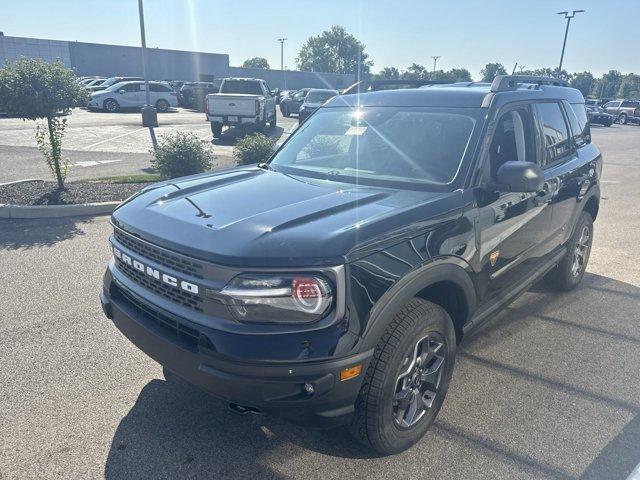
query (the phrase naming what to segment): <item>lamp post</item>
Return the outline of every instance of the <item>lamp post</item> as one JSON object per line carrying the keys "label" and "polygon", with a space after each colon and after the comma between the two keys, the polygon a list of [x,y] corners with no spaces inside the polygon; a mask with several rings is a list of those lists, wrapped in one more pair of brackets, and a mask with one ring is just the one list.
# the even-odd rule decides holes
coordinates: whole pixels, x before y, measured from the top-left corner
{"label": "lamp post", "polygon": [[567,21],[564,38],[561,54],[558,70],[558,77],[561,75],[564,55],[570,23],[571,19],[575,17],[579,13],[584,13],[586,10],[573,10],[571,14],[567,11],[557,12],[558,15],[564,15],[564,17]]}
{"label": "lamp post", "polygon": [[142,125],[149,128],[152,143],[154,148],[157,147],[157,142],[154,130],[154,127],[158,127],[157,113],[155,108],[151,106],[148,76],[148,68],[144,19],[143,0],[138,0],[140,28],[142,52],[143,74],[145,89],[145,106],[141,109],[142,117]]}
{"label": "lamp post", "polygon": [[287,88],[286,79],[286,75],[284,67],[283,53],[284,49],[284,42],[288,39],[286,38],[280,38],[276,40],[279,41],[281,45],[281,69],[283,73],[283,78],[284,88],[282,89],[286,90]]}
{"label": "lamp post", "polygon": [[437,71],[436,70],[436,68],[437,60],[442,57],[440,56],[432,56],[431,58],[434,60],[433,65],[433,72]]}

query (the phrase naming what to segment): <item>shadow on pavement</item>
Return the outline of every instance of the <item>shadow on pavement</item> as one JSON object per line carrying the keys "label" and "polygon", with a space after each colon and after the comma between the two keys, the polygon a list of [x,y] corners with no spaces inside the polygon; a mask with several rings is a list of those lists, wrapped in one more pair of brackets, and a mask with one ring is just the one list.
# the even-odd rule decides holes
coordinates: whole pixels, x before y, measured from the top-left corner
{"label": "shadow on pavement", "polygon": [[[296,478],[296,472],[283,473],[277,468],[293,457],[308,457],[314,463],[325,456],[369,463],[368,467],[388,471],[401,471],[406,462],[426,461],[447,466],[450,472],[457,470],[459,456],[490,460],[497,466],[507,464],[534,477],[569,479],[625,478],[640,460],[640,401],[632,393],[640,389],[636,376],[615,375],[598,377],[597,382],[583,381],[584,369],[549,369],[536,362],[517,364],[517,354],[507,350],[527,348],[526,355],[552,355],[551,361],[581,364],[591,353],[579,343],[603,342],[620,363],[634,364],[639,361],[640,327],[636,322],[640,304],[640,288],[602,276],[587,274],[578,290],[565,294],[550,293],[540,285],[490,322],[481,332],[465,340],[459,350],[460,363],[456,368],[466,378],[465,385],[457,384],[445,403],[443,412],[423,441],[407,452],[394,457],[377,458],[352,439],[346,430],[313,431],[273,418],[252,416],[240,417],[228,411],[225,405],[183,382],[152,380],[141,391],[136,402],[116,430],[106,462],[105,478],[197,477],[216,478]],[[550,448],[541,448],[527,438],[503,432],[527,431],[527,417],[537,415],[522,406],[515,406],[516,419],[488,399],[477,398],[488,372],[497,381],[506,381],[517,398],[534,388],[536,396],[553,398],[562,403],[545,413],[559,420],[544,423],[536,433],[549,439]],[[584,404],[611,411],[622,420],[632,414],[633,418],[621,431],[619,423],[599,432],[599,436],[586,439],[579,426],[592,422],[581,409],[568,429],[561,412]],[[579,437],[588,447],[583,452],[575,452],[572,445],[554,447],[555,435]],[[499,428],[495,431],[470,426],[469,415],[485,415]],[[568,345],[557,339],[567,335],[576,337]],[[583,453],[580,461],[573,457],[576,453]]]}
{"label": "shadow on pavement", "polygon": [[11,250],[26,249],[53,245],[59,242],[72,239],[79,235],[84,235],[84,231],[80,225],[91,222],[93,217],[74,217],[54,219],[48,219],[0,220],[0,250]]}

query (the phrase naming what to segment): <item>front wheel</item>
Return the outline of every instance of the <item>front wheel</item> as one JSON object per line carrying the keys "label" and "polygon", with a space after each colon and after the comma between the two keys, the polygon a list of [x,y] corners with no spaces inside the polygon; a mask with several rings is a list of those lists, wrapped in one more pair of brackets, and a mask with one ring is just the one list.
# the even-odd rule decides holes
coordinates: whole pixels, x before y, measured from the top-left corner
{"label": "front wheel", "polygon": [[105,110],[109,112],[114,112],[118,111],[119,107],[119,104],[113,99],[106,99],[103,105]]}
{"label": "front wheel", "polygon": [[368,368],[356,404],[356,410],[351,426],[352,434],[370,448],[384,455],[402,452],[420,440],[434,421],[443,403],[454,368],[456,348],[454,326],[446,311],[434,303],[418,298],[412,298],[394,317],[375,349],[374,356]]}
{"label": "front wheel", "polygon": [[555,290],[564,291],[568,291],[574,289],[581,281],[584,275],[589,259],[593,236],[593,220],[590,214],[586,212],[582,212],[578,220],[575,230],[567,244],[568,249],[566,253],[559,264],[555,267],[544,277],[545,283]]}
{"label": "front wheel", "polygon": [[287,104],[285,103],[286,104],[281,104],[281,112],[284,117],[288,118],[290,117],[290,113]]}

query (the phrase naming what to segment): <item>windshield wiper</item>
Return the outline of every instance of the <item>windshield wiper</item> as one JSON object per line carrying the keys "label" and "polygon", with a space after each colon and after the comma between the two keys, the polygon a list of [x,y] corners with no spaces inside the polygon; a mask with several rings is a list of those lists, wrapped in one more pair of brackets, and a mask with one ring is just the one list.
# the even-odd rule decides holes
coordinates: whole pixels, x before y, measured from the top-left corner
{"label": "windshield wiper", "polygon": [[272,170],[272,169],[269,165],[269,164],[265,162],[262,162],[257,165],[259,169],[260,168],[266,170]]}

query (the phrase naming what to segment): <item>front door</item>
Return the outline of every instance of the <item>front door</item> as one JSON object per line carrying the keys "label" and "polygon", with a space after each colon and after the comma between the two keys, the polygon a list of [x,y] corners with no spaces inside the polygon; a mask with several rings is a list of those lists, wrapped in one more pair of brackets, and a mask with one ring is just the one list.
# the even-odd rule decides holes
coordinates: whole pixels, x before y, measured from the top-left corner
{"label": "front door", "polygon": [[544,261],[553,248],[550,232],[551,210],[549,198],[553,193],[553,185],[545,184],[545,190],[537,193],[501,192],[499,188],[487,188],[488,185],[495,184],[497,171],[502,164],[508,161],[526,161],[540,164],[541,149],[539,140],[540,134],[530,105],[521,105],[502,112],[498,119],[484,164],[483,180],[485,193],[479,207],[476,229],[479,249],[480,274],[484,281],[479,282],[483,291],[479,292],[481,303],[486,305],[508,296],[513,289]]}

